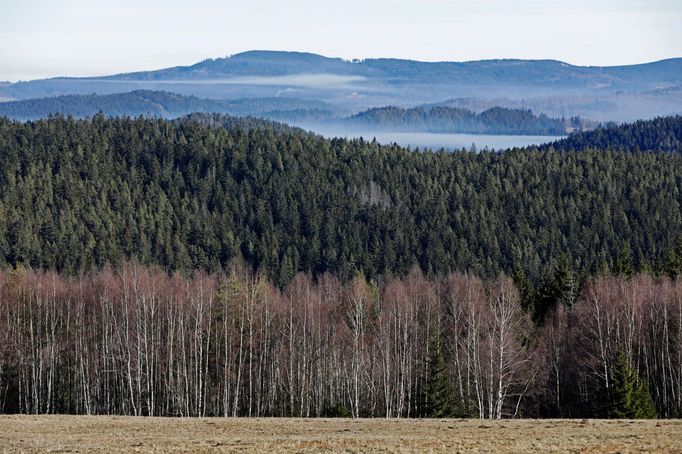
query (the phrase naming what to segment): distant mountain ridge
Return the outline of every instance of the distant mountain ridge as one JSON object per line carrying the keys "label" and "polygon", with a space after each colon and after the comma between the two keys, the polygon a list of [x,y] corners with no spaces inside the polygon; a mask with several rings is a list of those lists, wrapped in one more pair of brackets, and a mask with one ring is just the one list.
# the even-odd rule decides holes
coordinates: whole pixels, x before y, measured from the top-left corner
{"label": "distant mountain ridge", "polygon": [[[440,104],[480,111],[496,106],[526,109],[552,117],[578,116],[603,121],[626,121],[682,113],[682,57],[634,65],[603,67],[574,65],[554,60],[529,60],[507,59],[460,62],[426,62],[387,58],[348,60],[301,52],[249,51],[223,58],[207,59],[191,65],[94,77],[66,77],[11,83],[0,83],[0,101],[20,100],[68,95],[103,95],[141,91],[161,91],[216,100],[286,99],[276,107],[268,108],[269,114],[285,121],[295,113],[299,121],[318,120],[323,117],[342,117],[372,108],[394,106],[405,108],[426,104]],[[464,103],[447,104],[445,100],[471,100]]]}
{"label": "distant mountain ridge", "polygon": [[[358,60],[347,60],[300,52],[249,51],[223,58],[209,59],[187,66],[179,66],[157,70],[78,78],[64,77],[40,80],[0,84],[0,100],[18,100],[66,95],[114,94],[140,90],[161,91],[213,99],[247,99],[284,98],[300,101],[326,103],[325,109],[337,116],[388,105],[407,107],[450,99],[467,98],[483,101],[503,97],[512,101],[532,99],[583,99],[579,104],[568,103],[569,109],[558,116],[580,116],[608,120],[628,121],[638,118],[678,113],[682,98],[676,95],[672,98],[661,90],[682,86],[682,59],[678,58],[636,65],[607,67],[579,66],[553,60],[518,60],[512,59],[459,62],[426,62],[386,58]],[[520,106],[552,117],[564,105],[564,101],[550,101],[540,104],[546,111],[527,105]],[[611,98],[622,92],[649,95],[625,101],[629,106],[611,102]],[[600,103],[589,105],[589,98],[601,99]],[[277,110],[296,110],[300,107],[285,106]],[[572,105],[581,111],[570,111]],[[652,103],[648,110],[645,103]]]}
{"label": "distant mountain ridge", "polygon": [[452,61],[430,62],[390,58],[347,60],[300,52],[258,51],[247,51],[223,58],[207,59],[190,66],[180,66],[158,70],[119,74],[105,77],[110,80],[169,80],[191,76],[199,79],[230,76],[280,76],[304,73],[350,75],[369,78],[402,79],[430,81],[472,80],[477,83],[485,80],[527,83],[572,84],[580,85],[587,81],[596,89],[600,85],[651,84],[654,79],[673,85],[682,82],[682,58],[670,59],[634,65],[610,66],[576,66],[556,60],[537,60],[501,59],[458,62]]}

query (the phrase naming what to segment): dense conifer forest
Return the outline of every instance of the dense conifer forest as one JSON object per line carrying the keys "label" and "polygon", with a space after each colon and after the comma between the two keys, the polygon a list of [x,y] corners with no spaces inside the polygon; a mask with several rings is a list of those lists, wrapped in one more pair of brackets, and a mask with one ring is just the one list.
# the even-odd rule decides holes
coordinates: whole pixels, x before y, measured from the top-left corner
{"label": "dense conifer forest", "polygon": [[[682,290],[682,155],[620,144],[615,150],[601,140],[578,151],[532,148],[503,151],[420,152],[363,140],[329,139],[288,126],[260,120],[201,114],[175,120],[94,117],[86,121],[58,116],[26,123],[0,118],[0,266],[0,411],[176,415],[421,416],[672,417],[682,411]],[[641,132],[650,127],[679,130],[680,117],[639,124]],[[600,132],[618,137],[627,125]]]}
{"label": "dense conifer forest", "polygon": [[0,263],[76,273],[133,258],[145,264],[157,264],[168,270],[219,270],[238,256],[282,286],[297,272],[337,273],[344,279],[361,272],[368,276],[404,275],[415,265],[430,275],[462,270],[484,276],[513,272],[519,265],[535,282],[567,256],[570,264],[589,273],[614,268],[620,254],[627,254],[636,269],[661,267],[668,251],[676,248],[682,228],[682,155],[594,150],[562,152],[529,149],[504,152],[417,152],[360,140],[327,139],[279,124],[231,117],[200,115],[177,121],[96,117],[91,120],[76,120],[59,117],[28,123],[0,120],[0,233]]}
{"label": "dense conifer forest", "polygon": [[592,131],[586,131],[574,134],[564,139],[542,146],[543,149],[553,148],[558,150],[573,151],[593,148],[608,149],[606,148],[629,151],[649,151],[682,152],[682,117],[678,116],[660,117],[650,120],[642,120],[618,126],[613,124],[604,125]]}

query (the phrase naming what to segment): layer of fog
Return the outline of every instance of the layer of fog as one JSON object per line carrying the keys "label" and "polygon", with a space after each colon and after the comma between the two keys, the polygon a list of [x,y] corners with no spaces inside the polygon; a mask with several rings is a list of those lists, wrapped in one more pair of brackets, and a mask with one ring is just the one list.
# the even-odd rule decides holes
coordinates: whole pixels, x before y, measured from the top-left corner
{"label": "layer of fog", "polygon": [[444,149],[449,151],[465,149],[470,150],[473,146],[479,151],[485,148],[496,150],[533,145],[537,145],[554,141],[562,138],[565,136],[515,135],[494,135],[450,133],[400,132],[377,132],[337,130],[326,129],[318,126],[306,128],[329,138],[339,137],[350,138],[362,138],[368,141],[375,140],[382,144],[391,144],[396,143],[401,146],[405,147],[437,150]]}
{"label": "layer of fog", "polygon": [[323,73],[315,74],[302,73],[302,74],[285,75],[277,76],[241,76],[224,78],[190,79],[167,79],[157,80],[127,79],[89,79],[90,82],[99,82],[119,84],[164,85],[244,85],[298,87],[342,89],[352,88],[354,83],[366,81],[366,77],[358,76],[327,74]]}

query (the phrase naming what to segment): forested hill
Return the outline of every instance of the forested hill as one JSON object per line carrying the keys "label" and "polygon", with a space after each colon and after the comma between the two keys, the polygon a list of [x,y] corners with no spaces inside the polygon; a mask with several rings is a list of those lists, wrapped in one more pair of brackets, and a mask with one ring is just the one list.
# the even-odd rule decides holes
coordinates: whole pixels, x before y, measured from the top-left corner
{"label": "forested hill", "polygon": [[301,121],[326,119],[332,115],[328,105],[322,102],[297,100],[290,98],[231,99],[227,100],[202,98],[177,94],[166,91],[137,90],[132,92],[101,95],[96,94],[80,95],[69,95],[29,99],[18,101],[0,102],[0,116],[22,120],[33,120],[47,117],[52,114],[70,115],[79,118],[91,117],[101,112],[108,116],[153,116],[163,118],[174,118],[196,112],[232,114],[242,116],[254,116],[284,121],[297,120]]}
{"label": "forested hill", "polygon": [[45,118],[52,114],[60,113],[66,115],[71,115],[79,118],[90,117],[102,112],[110,116],[146,116],[175,117],[195,112],[207,112],[227,113],[226,107],[221,102],[189,96],[179,95],[168,92],[160,91],[139,90],[130,92],[105,95],[92,94],[88,95],[68,95],[15,101],[0,103],[0,115],[22,120],[29,120]]}
{"label": "forested hill", "polygon": [[438,106],[427,108],[418,107],[406,109],[390,106],[391,107],[374,108],[355,115],[347,119],[344,123],[359,128],[378,130],[418,131],[444,133],[521,134],[534,135],[563,135],[566,131],[566,127],[560,119],[549,118],[543,114],[536,116],[530,110],[495,107],[478,113],[465,109],[443,106]]}
{"label": "forested hill", "polygon": [[566,138],[555,142],[543,145],[542,149],[570,150],[601,149],[616,149],[630,151],[647,151],[682,152],[682,116],[661,117],[650,120],[642,120],[627,124],[601,127],[591,131],[572,134]]}
{"label": "forested hill", "polygon": [[292,123],[319,126],[336,126],[358,130],[380,131],[385,130],[506,134],[565,135],[566,125],[561,120],[550,118],[544,115],[536,116],[530,110],[502,108],[495,107],[478,114],[466,109],[443,106],[404,109],[397,107],[381,107],[368,110],[349,117],[344,114],[332,111],[333,107],[323,102],[306,101],[289,98],[236,99],[210,99],[181,95],[164,91],[137,90],[133,92],[104,95],[69,95],[0,103],[0,116],[22,120],[33,120],[47,117],[52,114],[70,115],[79,118],[89,118],[100,112],[108,116],[151,116],[163,118],[175,118],[196,112],[253,116]]}
{"label": "forested hill", "polygon": [[504,270],[510,274],[520,263],[531,276],[539,276],[565,256],[587,271],[614,267],[618,257],[630,256],[634,267],[658,266],[682,230],[682,154],[601,151],[564,152],[525,150],[498,153],[419,153],[360,140],[327,139],[293,129],[218,127],[221,117],[202,117],[202,122],[95,117],[91,120],[56,118],[24,123],[0,118],[0,265],[19,265],[76,272],[118,263],[130,257],[171,270],[218,269],[239,255],[254,267],[265,270],[277,284],[285,284],[298,269],[316,274],[329,271],[348,277],[362,270],[366,276],[402,275],[418,264],[428,274],[457,270],[488,276]]}

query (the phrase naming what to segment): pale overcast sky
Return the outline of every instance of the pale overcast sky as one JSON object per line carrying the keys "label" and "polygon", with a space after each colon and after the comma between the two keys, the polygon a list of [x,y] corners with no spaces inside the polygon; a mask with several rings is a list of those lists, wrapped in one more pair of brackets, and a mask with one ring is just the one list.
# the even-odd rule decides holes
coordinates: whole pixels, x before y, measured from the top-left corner
{"label": "pale overcast sky", "polygon": [[629,64],[682,56],[682,0],[291,0],[189,1],[167,0],[0,0],[0,80],[23,80],[61,75],[98,75],[191,64],[208,57],[221,57],[251,49],[298,50],[345,58],[392,57],[431,61],[448,60],[456,61],[497,58],[557,59],[579,65],[606,65]]}

